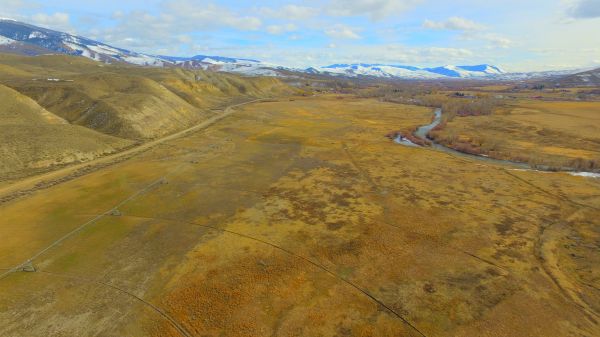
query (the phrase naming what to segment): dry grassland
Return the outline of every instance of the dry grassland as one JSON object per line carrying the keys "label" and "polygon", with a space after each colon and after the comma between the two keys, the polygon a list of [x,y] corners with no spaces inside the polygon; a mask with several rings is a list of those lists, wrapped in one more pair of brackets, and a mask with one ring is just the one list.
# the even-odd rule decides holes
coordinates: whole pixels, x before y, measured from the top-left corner
{"label": "dry grassland", "polygon": [[90,161],[156,139],[170,135],[216,117],[227,106],[260,98],[275,96],[284,96],[299,92],[275,78],[257,77],[243,77],[230,74],[187,70],[176,68],[148,68],[120,65],[107,65],[79,57],[60,55],[45,55],[34,57],[0,54],[0,163],[0,184],[57,169],[66,166]]}
{"label": "dry grassland", "polygon": [[449,146],[470,152],[486,154],[497,158],[514,160],[558,168],[572,168],[582,170],[600,170],[600,102],[575,102],[561,101],[553,102],[522,100],[504,107],[492,115],[460,117],[455,118],[442,129],[431,134],[438,141]]}
{"label": "dry grassland", "polygon": [[5,336],[542,336],[600,336],[600,255],[600,181],[565,174],[518,171],[450,156],[433,150],[398,146],[383,136],[392,130],[410,129],[431,121],[431,109],[348,97],[327,96],[251,104],[204,131],[164,143],[129,160],[0,206],[0,269],[17,265],[79,226],[126,200],[116,211],[90,224],[32,261],[38,272],[17,272],[0,279],[0,335]]}

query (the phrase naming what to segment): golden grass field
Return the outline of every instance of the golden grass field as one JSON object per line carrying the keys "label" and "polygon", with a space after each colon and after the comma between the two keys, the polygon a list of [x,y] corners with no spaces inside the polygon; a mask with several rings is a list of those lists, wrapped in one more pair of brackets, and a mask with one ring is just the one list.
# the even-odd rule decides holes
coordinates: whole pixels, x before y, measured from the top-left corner
{"label": "golden grass field", "polygon": [[[13,272],[0,279],[0,336],[6,336],[439,336],[600,336],[600,180],[560,174],[523,171],[458,157],[428,149],[399,146],[383,136],[392,130],[411,129],[431,121],[432,109],[340,95],[277,100],[247,105],[207,129],[165,142],[132,158],[78,178],[0,205],[0,268],[12,268],[33,256],[36,272]],[[560,127],[533,114],[518,115],[520,123],[548,123],[544,127]],[[35,255],[69,232],[80,229],[39,256]]]}
{"label": "golden grass field", "polygon": [[34,57],[0,54],[0,135],[0,184],[67,166],[86,162],[118,152],[136,145],[170,135],[210,119],[226,106],[259,98],[288,95],[301,92],[274,78],[256,77],[243,77],[229,74],[172,68],[147,68],[122,65],[107,65],[83,58],[63,55],[45,55]]}
{"label": "golden grass field", "polygon": [[442,129],[431,134],[436,140],[453,147],[468,146],[480,152],[497,158],[514,160],[559,168],[564,167],[585,170],[600,169],[600,102],[550,101],[519,100],[504,106],[492,115],[459,117],[455,118]]}

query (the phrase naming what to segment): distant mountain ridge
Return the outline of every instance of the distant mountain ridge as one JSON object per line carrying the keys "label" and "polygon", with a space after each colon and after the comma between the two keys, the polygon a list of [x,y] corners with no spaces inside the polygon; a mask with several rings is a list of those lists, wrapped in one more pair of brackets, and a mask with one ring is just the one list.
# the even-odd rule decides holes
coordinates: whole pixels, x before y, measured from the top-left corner
{"label": "distant mountain ridge", "polygon": [[542,85],[546,87],[561,88],[559,87],[600,87],[600,68],[595,68],[597,69],[593,69],[575,73],[576,74],[567,74],[563,76],[556,78],[550,78],[542,79],[536,83],[539,85]]}
{"label": "distant mountain ridge", "polygon": [[422,68],[413,66],[403,65],[375,64],[358,63],[356,64],[335,64],[327,66],[321,68],[321,71],[325,73],[342,74],[350,76],[356,76],[360,75],[392,78],[396,77],[407,78],[420,78],[424,79],[431,78],[465,78],[486,77],[502,75],[506,73],[496,66],[485,64],[469,66],[456,66],[450,65],[431,68]]}
{"label": "distant mountain ridge", "polygon": [[239,59],[227,57],[199,55],[191,57],[184,57],[162,56],[140,53],[108,45],[91,39],[40,27],[8,19],[0,19],[0,52],[7,52],[28,55],[36,55],[54,53],[73,55],[86,57],[97,61],[110,63],[121,62],[144,66],[179,66],[191,68],[197,68],[221,70],[259,75],[268,74],[269,71],[261,69],[262,63],[256,60],[248,59]]}
{"label": "distant mountain ridge", "polygon": [[302,69],[279,66],[252,59],[201,55],[185,57],[146,54],[111,46],[91,39],[28,24],[9,19],[0,19],[0,52],[5,52],[31,56],[43,54],[55,53],[81,56],[101,62],[111,63],[120,62],[144,66],[169,67],[178,67],[229,72],[252,76],[289,76],[290,72],[314,75],[357,77],[363,76],[396,79],[525,79],[539,77],[549,77],[574,73],[576,72],[508,73],[496,66],[487,64],[454,66],[450,65],[430,68],[402,65],[358,63],[348,64],[334,64],[327,66]]}

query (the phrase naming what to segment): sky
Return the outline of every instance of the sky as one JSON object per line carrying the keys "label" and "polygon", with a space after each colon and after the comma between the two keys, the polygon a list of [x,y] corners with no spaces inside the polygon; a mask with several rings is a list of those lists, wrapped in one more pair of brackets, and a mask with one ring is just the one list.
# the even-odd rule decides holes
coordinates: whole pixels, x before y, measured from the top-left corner
{"label": "sky", "polygon": [[533,71],[600,67],[600,0],[351,0],[261,1],[231,0],[215,1],[193,0],[116,0],[91,1],[71,0],[0,0],[0,16],[30,23],[91,38],[114,46],[145,53],[174,56],[213,55],[256,59],[274,64],[295,67],[323,66],[335,63],[377,63],[422,66],[493,64],[510,71]]}

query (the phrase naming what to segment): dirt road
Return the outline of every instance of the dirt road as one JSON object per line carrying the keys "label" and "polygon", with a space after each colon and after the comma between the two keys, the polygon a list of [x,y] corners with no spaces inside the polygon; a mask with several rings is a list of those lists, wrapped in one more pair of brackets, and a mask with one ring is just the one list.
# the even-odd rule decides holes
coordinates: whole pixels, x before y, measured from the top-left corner
{"label": "dirt road", "polygon": [[15,182],[5,186],[0,186],[0,204],[15,199],[15,198],[42,188],[45,186],[51,186],[59,182],[63,182],[86,174],[100,168],[130,157],[147,150],[157,145],[173,139],[179,138],[193,132],[201,130],[230,115],[234,112],[234,108],[264,100],[263,98],[242,103],[231,105],[225,108],[222,113],[185,130],[151,141],[127,150],[86,162],[70,166],[60,169],[31,177]]}

